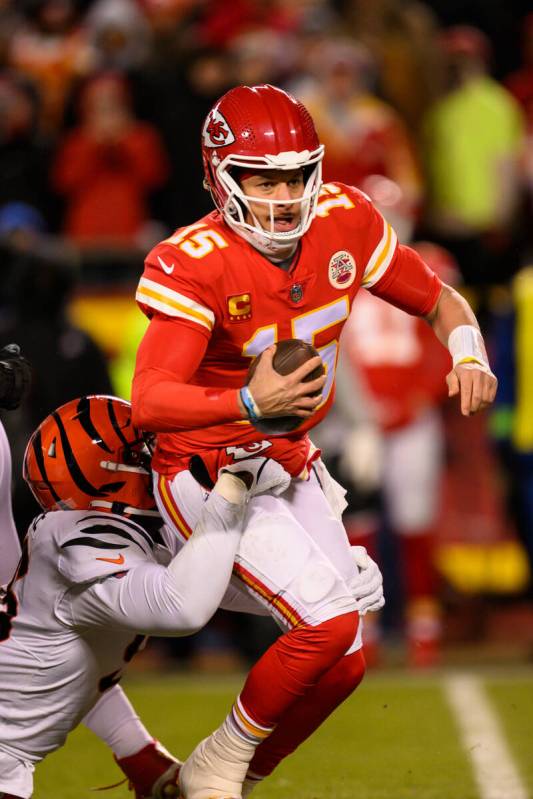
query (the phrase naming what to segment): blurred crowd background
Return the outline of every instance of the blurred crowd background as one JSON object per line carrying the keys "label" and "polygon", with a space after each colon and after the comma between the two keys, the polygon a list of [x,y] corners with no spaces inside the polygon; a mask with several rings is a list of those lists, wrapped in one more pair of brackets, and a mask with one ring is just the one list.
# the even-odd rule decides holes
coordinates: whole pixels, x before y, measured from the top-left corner
{"label": "blurred crowd background", "polygon": [[[533,651],[533,352],[533,16],[524,0],[127,0],[0,0],[0,342],[17,342],[34,367],[33,392],[20,411],[4,415],[15,462],[14,507],[21,532],[37,510],[18,474],[27,436],[46,414],[67,400],[85,393],[114,393],[128,398],[135,351],[146,324],[132,299],[147,249],[177,227],[188,224],[213,208],[201,182],[200,127],[214,100],[233,85],[269,82],[287,88],[309,107],[326,148],[324,176],[363,188],[394,225],[402,241],[413,243],[432,267],[467,296],[478,314],[500,384],[496,409],[465,420],[446,398],[447,357],[423,323],[363,296],[345,333],[336,411],[316,434],[334,475],[349,488],[346,521],[351,541],[366,545],[383,567],[388,603],[379,620],[367,623],[367,657],[374,665],[398,658],[413,667],[432,666],[462,643],[528,658]],[[270,623],[221,613],[201,635],[189,640],[153,647],[153,657],[203,668],[232,668],[256,656],[275,633]]]}

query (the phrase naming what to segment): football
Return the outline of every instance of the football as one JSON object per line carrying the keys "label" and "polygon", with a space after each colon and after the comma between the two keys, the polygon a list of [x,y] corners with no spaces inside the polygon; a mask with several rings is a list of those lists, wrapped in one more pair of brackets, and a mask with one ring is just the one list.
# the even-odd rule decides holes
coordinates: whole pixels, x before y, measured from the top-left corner
{"label": "football", "polygon": [[[288,375],[313,357],[319,356],[319,352],[311,344],[299,339],[285,339],[276,343],[276,351],[273,358],[273,368],[281,375]],[[253,425],[260,431],[271,435],[291,432],[297,429],[305,420],[295,415],[260,419]],[[324,374],[324,367],[322,363],[303,379],[307,382],[314,380]],[[248,371],[246,383],[250,382],[261,356],[260,354],[251,363]]]}

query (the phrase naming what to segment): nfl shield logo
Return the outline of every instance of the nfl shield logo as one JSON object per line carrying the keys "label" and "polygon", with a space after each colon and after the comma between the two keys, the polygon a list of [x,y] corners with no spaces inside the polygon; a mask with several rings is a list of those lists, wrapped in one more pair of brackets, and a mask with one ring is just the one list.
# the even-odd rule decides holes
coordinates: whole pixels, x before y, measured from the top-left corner
{"label": "nfl shield logo", "polygon": [[302,300],[303,296],[303,288],[301,284],[297,283],[292,285],[290,289],[290,297],[292,302],[296,304]]}

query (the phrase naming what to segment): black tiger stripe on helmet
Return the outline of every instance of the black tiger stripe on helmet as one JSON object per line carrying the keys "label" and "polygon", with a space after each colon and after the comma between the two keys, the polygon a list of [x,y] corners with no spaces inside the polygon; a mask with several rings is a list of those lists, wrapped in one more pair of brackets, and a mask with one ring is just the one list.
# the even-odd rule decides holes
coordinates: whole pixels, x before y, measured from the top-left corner
{"label": "black tiger stripe on helmet", "polygon": [[156,509],[151,486],[150,457],[141,432],[132,425],[130,403],[118,398],[102,395],[92,395],[70,401],[50,414],[32,435],[24,456],[24,477],[35,497],[43,509],[87,509],[94,508],[131,513],[153,513]]}

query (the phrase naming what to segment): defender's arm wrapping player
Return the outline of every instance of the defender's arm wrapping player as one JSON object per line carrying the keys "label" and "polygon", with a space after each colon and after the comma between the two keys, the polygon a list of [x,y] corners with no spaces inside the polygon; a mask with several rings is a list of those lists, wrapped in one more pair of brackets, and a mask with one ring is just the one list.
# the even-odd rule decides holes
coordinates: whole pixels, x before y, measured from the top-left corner
{"label": "defender's arm wrapping player", "polygon": [[[333,400],[339,336],[360,287],[410,313],[426,317],[453,356],[453,368],[448,377],[450,394],[460,394],[462,413],[471,414],[492,401],[496,388],[477,323],[467,303],[434,275],[414,251],[397,243],[396,234],[364,194],[339,182],[321,186],[322,148],[307,110],[287,93],[269,85],[233,88],[217,102],[207,117],[201,136],[206,180],[217,210],[159,243],[147,257],[136,300],[151,322],[139,349],[133,388],[133,413],[137,424],[158,434],[154,460],[156,497],[164,518],[185,541],[201,507],[202,484],[211,485],[220,467],[266,450],[296,478],[282,497],[256,497],[251,503],[236,559],[233,583],[270,610],[286,631],[253,667],[231,713],[219,730],[196,749],[182,771],[182,790],[186,799],[243,796],[316,728],[359,683],[364,673],[358,610],[348,586],[355,573],[339,514],[340,499],[308,439],[307,432],[325,416]],[[302,379],[319,364],[315,358],[283,378],[271,368],[275,341],[299,337],[318,347],[327,375],[307,383]],[[301,416],[302,424],[293,434],[264,437],[251,422],[287,415]],[[264,353],[248,386],[244,386],[250,358]]]}
{"label": "defender's arm wrapping player", "polygon": [[[4,682],[0,703],[0,795],[26,799],[32,795],[34,765],[63,744],[67,735],[89,712],[85,722],[111,744],[121,766],[133,782],[138,799],[176,796],[177,761],[154,744],[118,686],[123,669],[143,644],[147,635],[189,635],[205,624],[219,605],[229,580],[249,495],[260,490],[284,490],[290,478],[278,464],[263,458],[248,462],[238,475],[223,472],[203,506],[196,529],[178,555],[176,537],[164,529],[151,492],[150,456],[141,433],[131,423],[130,404],[113,397],[93,396],[69,402],[46,418],[30,439],[24,459],[24,477],[45,513],[30,525],[17,571],[1,592],[0,619],[0,668]],[[208,563],[217,563],[216,574],[211,574]]]}

